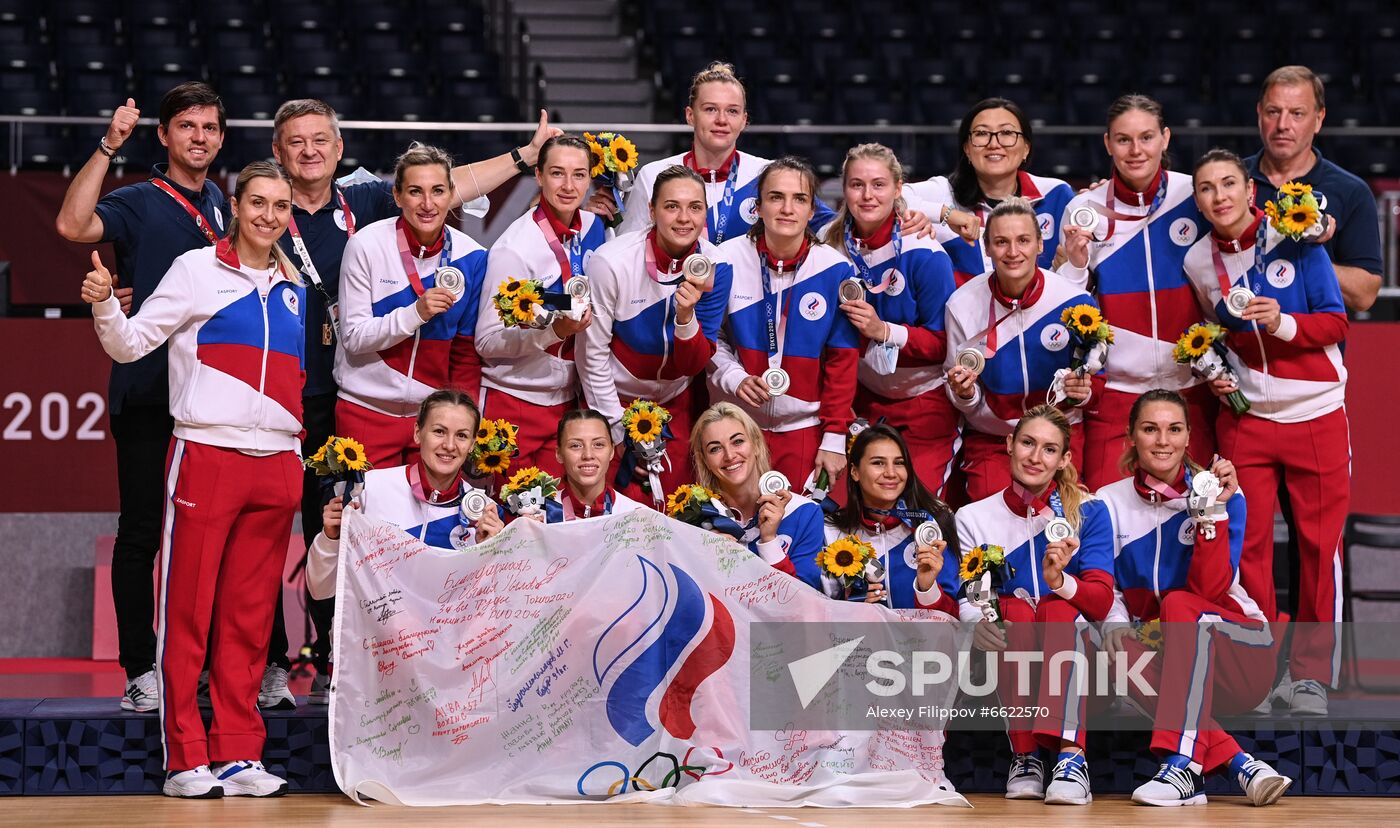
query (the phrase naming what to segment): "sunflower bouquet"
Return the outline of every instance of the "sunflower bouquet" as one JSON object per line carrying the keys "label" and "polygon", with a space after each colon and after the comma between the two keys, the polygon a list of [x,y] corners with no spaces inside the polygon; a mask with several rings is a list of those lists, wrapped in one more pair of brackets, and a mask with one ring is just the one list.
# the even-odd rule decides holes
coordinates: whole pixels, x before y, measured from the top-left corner
{"label": "sunflower bouquet", "polygon": [[1160,619],[1153,619],[1135,624],[1135,633],[1139,642],[1149,650],[1158,651],[1162,648],[1163,636]]}
{"label": "sunflower bouquet", "polygon": [[1274,230],[1296,241],[1319,237],[1325,230],[1325,220],[1319,203],[1310,185],[1290,180],[1279,188],[1277,201],[1267,201],[1264,211]]}
{"label": "sunflower bouquet", "polygon": [[497,291],[492,298],[492,302],[505,328],[542,328],[552,321],[553,314],[545,305],[542,281],[530,279],[509,279],[500,283]]}
{"label": "sunflower bouquet", "polygon": [[511,476],[499,493],[512,513],[520,517],[544,516],[547,522],[553,511],[558,510],[562,511],[557,498],[561,481],[533,466],[522,469]]}
{"label": "sunflower bouquet", "polygon": [[[1174,347],[1173,356],[1176,363],[1190,365],[1193,374],[1209,382],[1218,379],[1229,379],[1234,385],[1239,386],[1239,377],[1230,365],[1225,344],[1226,330],[1219,325],[1212,323],[1197,323],[1185,330]],[[1250,410],[1251,403],[1238,388],[1224,398],[1236,415],[1242,415]]]}
{"label": "sunflower bouquet", "polygon": [[1005,577],[1014,576],[1014,571],[1007,565],[1005,550],[1000,545],[982,544],[964,551],[959,566],[959,581],[966,585],[966,594],[970,603],[980,608],[985,619],[1002,625],[996,587]]}
{"label": "sunflower bouquet", "polygon": [[1073,346],[1070,369],[1082,373],[1095,373],[1102,368],[1106,359],[1108,348],[1114,341],[1112,328],[1095,305],[1079,304],[1065,309],[1061,315],[1061,321],[1066,326]]}
{"label": "sunflower bouquet", "polygon": [[336,495],[344,495],[348,484],[351,489],[351,496],[356,495],[363,481],[365,471],[372,468],[363,445],[352,438],[331,435],[317,451],[302,462],[305,467],[314,471],[316,476],[327,478],[333,481]]}
{"label": "sunflower bouquet", "polygon": [[[837,597],[848,597],[852,590],[863,589],[869,580],[874,580],[884,573],[878,572],[878,560],[873,546],[853,535],[846,535],[835,540],[818,553],[816,560],[824,581],[837,585],[845,595]],[[875,564],[876,571],[871,571],[871,564]]]}
{"label": "sunflower bouquet", "polygon": [[478,426],[472,451],[468,458],[477,477],[504,473],[509,469],[512,458],[518,454],[517,436],[518,428],[513,424],[503,419],[482,419]]}
{"label": "sunflower bouquet", "polygon": [[716,493],[701,485],[692,483],[679,486],[665,500],[665,515],[686,524],[710,531],[718,531],[731,536],[736,540],[742,540],[743,528],[730,515]]}
{"label": "sunflower bouquet", "polygon": [[643,399],[637,399],[630,404],[621,417],[624,433],[625,452],[620,463],[616,480],[617,485],[624,487],[631,483],[633,471],[639,465],[647,470],[647,480],[642,483],[642,488],[650,493],[658,507],[663,506],[665,494],[658,477],[669,463],[666,452],[666,442],[673,437],[668,426],[672,416],[667,409],[656,403]]}
{"label": "sunflower bouquet", "polygon": [[589,147],[591,167],[589,176],[601,185],[611,188],[617,208],[615,216],[607,221],[607,226],[614,228],[622,222],[624,208],[622,194],[629,191],[635,182],[632,174],[639,162],[639,155],[636,146],[621,133],[601,132],[596,135],[586,132],[582,134]]}

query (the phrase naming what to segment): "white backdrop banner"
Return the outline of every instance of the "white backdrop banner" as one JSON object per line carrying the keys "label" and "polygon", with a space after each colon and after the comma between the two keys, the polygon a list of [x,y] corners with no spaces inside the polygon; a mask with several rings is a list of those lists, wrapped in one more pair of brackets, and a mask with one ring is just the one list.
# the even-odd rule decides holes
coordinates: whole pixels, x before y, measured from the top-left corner
{"label": "white backdrop banner", "polygon": [[905,807],[934,803],[967,805],[943,774],[942,731],[750,730],[750,690],[793,680],[782,670],[753,668],[767,655],[750,653],[749,625],[755,622],[882,622],[915,617],[872,606],[832,600],[763,562],[734,541],[645,510],[547,526],[519,519],[490,542],[457,553],[428,547],[396,528],[347,509],[343,523],[334,633],[335,669],[330,711],[330,744],[336,781],[351,798],[420,805],[637,801],[754,806]]}

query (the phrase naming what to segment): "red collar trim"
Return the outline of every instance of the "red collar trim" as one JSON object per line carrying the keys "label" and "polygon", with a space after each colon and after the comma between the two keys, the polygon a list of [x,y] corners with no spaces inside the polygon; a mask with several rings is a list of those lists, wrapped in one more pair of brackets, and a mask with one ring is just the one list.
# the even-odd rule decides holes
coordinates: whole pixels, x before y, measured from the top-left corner
{"label": "red collar trim", "polygon": [[811,244],[809,239],[804,235],[799,251],[793,260],[779,260],[775,263],[769,252],[765,237],[761,234],[756,243],[756,247],[759,257],[767,262],[768,266],[779,273],[795,272],[801,268],[810,251]]}
{"label": "red collar trim", "polygon": [[650,246],[655,260],[658,272],[672,275],[679,273],[681,264],[685,257],[695,253],[699,245],[698,241],[679,258],[673,258],[668,254],[660,243],[656,229],[654,226],[648,231],[647,242]]}
{"label": "red collar trim", "polygon": [[1038,267],[1032,279],[1019,299],[1006,296],[1002,290],[994,272],[989,280],[990,289],[993,298],[1004,307],[1011,308],[1015,302],[1019,302],[1019,307],[1024,309],[1033,306],[1043,293],[1046,279],[1043,271]]}
{"label": "red collar trim", "polygon": [[[594,502],[587,507],[589,517],[594,517],[605,514],[606,504],[610,501],[616,505],[617,497],[615,492],[611,487],[605,486],[604,490]],[[572,506],[575,517],[583,518],[583,509],[578,504],[569,485],[565,484],[560,491],[561,498],[566,499]]]}
{"label": "red collar trim", "polygon": [[233,240],[227,236],[216,242],[215,251],[215,255],[217,260],[235,269],[241,269],[241,265]]}
{"label": "red collar trim", "polygon": [[723,164],[719,168],[709,169],[700,167],[696,164],[694,150],[688,151],[683,157],[682,161],[684,165],[696,172],[709,183],[715,183],[727,179],[730,174],[732,165],[738,152],[736,147],[730,154]]}
{"label": "red collar trim", "polygon": [[[1135,492],[1143,499],[1150,502],[1163,496],[1148,485],[1147,480],[1148,474],[1140,469],[1135,472],[1133,479]],[[1188,488],[1185,462],[1182,467],[1176,481],[1169,486],[1176,491],[1186,493]]]}
{"label": "red collar trim", "polygon": [[426,470],[420,457],[417,464],[405,467],[406,475],[411,487],[418,498],[424,502],[431,504],[439,504],[449,502],[456,499],[462,495],[466,488],[467,484],[466,478],[459,473],[448,489],[444,490],[435,489],[431,484]]}
{"label": "red collar trim", "polygon": [[1238,253],[1252,248],[1256,241],[1258,228],[1265,215],[1262,212],[1251,206],[1250,211],[1254,218],[1238,239],[1223,239],[1213,231],[1211,236],[1217,247],[1222,253]]}
{"label": "red collar trim", "polygon": [[1132,189],[1122,181],[1115,168],[1112,174],[1112,185],[1114,198],[1131,206],[1146,207],[1151,204],[1160,185],[1162,177],[1166,174],[1165,170],[1159,167],[1157,173],[1148,185],[1146,189],[1140,192]]}
{"label": "red collar trim", "polygon": [[1049,508],[1049,498],[1057,489],[1057,483],[1053,480],[1044,492],[1038,496],[1034,496],[1014,479],[1009,486],[1003,490],[1003,499],[1008,508],[1015,514],[1024,515],[1028,507],[1037,514]]}
{"label": "red collar trim", "polygon": [[570,225],[566,226],[550,205],[542,202],[545,216],[552,230],[561,241],[567,242],[576,234],[581,231],[582,217],[582,210],[576,210]]}
{"label": "red collar trim", "polygon": [[863,513],[861,519],[861,524],[868,529],[873,530],[880,528],[885,530],[889,530],[903,524],[898,518],[892,515],[882,516],[873,516]]}
{"label": "red collar trim", "polygon": [[891,241],[893,233],[895,218],[894,212],[892,211],[884,221],[869,238],[857,240],[860,244],[868,250],[873,251],[881,249]]}
{"label": "red collar trim", "polygon": [[1030,174],[1023,170],[1018,172],[1018,182],[1019,196],[1027,199],[1033,202],[1040,199],[1044,196],[1039,190]]}
{"label": "red collar trim", "polygon": [[410,255],[418,259],[425,259],[438,256],[443,248],[447,230],[445,224],[438,239],[430,246],[425,246],[421,244],[404,218],[400,217],[397,221],[396,228],[403,236],[406,241]]}

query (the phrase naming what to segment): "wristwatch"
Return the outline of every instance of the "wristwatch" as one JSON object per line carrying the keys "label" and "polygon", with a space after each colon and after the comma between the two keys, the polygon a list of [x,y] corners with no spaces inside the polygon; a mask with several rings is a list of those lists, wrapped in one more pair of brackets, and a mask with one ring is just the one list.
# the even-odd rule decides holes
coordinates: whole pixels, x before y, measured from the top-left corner
{"label": "wristwatch", "polygon": [[532,171],[531,166],[524,161],[518,148],[514,148],[510,151],[510,155],[516,167],[521,173],[528,174]]}

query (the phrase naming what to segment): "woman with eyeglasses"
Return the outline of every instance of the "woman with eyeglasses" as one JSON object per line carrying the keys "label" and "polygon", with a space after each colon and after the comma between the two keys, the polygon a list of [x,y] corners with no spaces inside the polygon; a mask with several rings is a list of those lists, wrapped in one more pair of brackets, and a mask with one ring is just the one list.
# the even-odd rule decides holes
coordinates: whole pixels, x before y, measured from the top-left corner
{"label": "woman with eyeglasses", "polygon": [[[905,197],[912,207],[928,214],[933,220],[946,219],[947,225],[962,224],[953,213],[972,213],[982,225],[991,210],[1008,197],[1022,197],[1032,204],[1044,247],[1036,259],[1039,267],[1050,269],[1057,254],[1060,224],[1065,206],[1073,197],[1074,191],[1061,179],[1033,175],[1025,170],[1031,155],[1034,128],[1019,106],[1008,99],[993,97],[978,102],[961,119],[958,132],[959,158],[954,171],[947,177],[939,176],[903,187]],[[991,269],[991,262],[978,240],[974,224],[970,240],[946,229],[936,236],[952,257],[959,285]]]}

